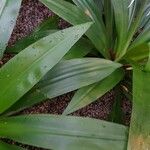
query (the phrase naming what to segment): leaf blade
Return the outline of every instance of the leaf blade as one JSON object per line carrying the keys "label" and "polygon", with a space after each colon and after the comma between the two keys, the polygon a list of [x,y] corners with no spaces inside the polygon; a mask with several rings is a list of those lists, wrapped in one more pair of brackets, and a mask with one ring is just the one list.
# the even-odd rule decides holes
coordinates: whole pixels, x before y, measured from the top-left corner
{"label": "leaf blade", "polygon": [[19,109],[17,108],[25,108],[33,105],[34,104],[46,99],[47,98],[52,98],[80,88],[94,83],[99,81],[110,75],[112,72],[121,67],[121,64],[115,63],[112,62],[107,60],[94,58],[84,58],[80,59],[64,60],[57,65],[50,71],[47,74],[34,88],[17,102],[8,112],[15,111]]}
{"label": "leaf blade", "polygon": [[10,37],[16,22],[17,17],[19,12],[19,9],[21,5],[22,0],[17,0],[14,4],[14,1],[6,0],[1,0],[0,3],[0,36],[1,34],[0,39],[0,60],[2,57],[4,52]]}
{"label": "leaf blade", "polygon": [[[93,27],[91,29],[91,33],[89,33],[89,37],[93,42],[94,44],[95,42],[95,46],[98,45],[99,43],[99,47],[97,46],[97,47],[101,53],[105,56],[109,57],[107,52],[108,46],[107,36],[106,32],[106,28],[103,21],[103,15],[102,17],[103,12],[99,9],[94,1],[88,0],[73,0],[74,3],[91,19],[94,23]],[[100,46],[101,44],[101,48]],[[88,36],[88,33],[87,34]]]}
{"label": "leaf blade", "polygon": [[112,0],[112,4],[114,8],[115,20],[116,27],[117,33],[116,49],[115,52],[116,50],[116,59],[121,56],[124,55],[125,52],[124,47],[123,49],[125,43],[127,39],[128,23],[128,14],[129,16],[128,7],[128,1],[124,0]]}
{"label": "leaf blade", "polygon": [[[61,1],[57,0],[40,0],[40,1],[59,16],[70,23],[74,25],[89,21],[92,21],[90,17],[87,14],[87,13],[80,9],[75,5],[68,2],[64,0]],[[97,27],[95,23],[91,27],[86,34],[98,50],[103,56],[108,57],[107,55],[107,51],[105,51],[106,49],[106,44],[105,46],[101,39],[101,33],[100,35],[98,31],[97,33]]]}
{"label": "leaf blade", "polygon": [[6,52],[13,53],[18,53],[23,50],[30,45],[42,38],[49,35],[51,33],[53,33],[57,31],[58,29],[58,18],[54,16],[54,17],[49,18],[45,20],[37,27],[35,29],[31,34],[16,42],[14,46],[9,47],[8,46],[6,50],[8,51]]}
{"label": "leaf blade", "polygon": [[149,93],[150,89],[148,85],[148,84],[150,81],[150,75],[149,70],[147,71],[140,70],[139,68],[135,67],[134,66],[133,75],[133,105],[131,121],[130,129],[129,133],[128,150],[144,150],[149,149],[150,145],[150,137],[148,136],[150,133],[150,122],[149,118],[150,112],[150,103],[149,99],[150,95]]}
{"label": "leaf blade", "polygon": [[[102,149],[109,149],[110,147],[116,150],[123,150],[126,146],[127,135],[128,129],[124,126],[107,122],[94,119],[74,117],[69,117],[50,115],[32,115],[28,116],[12,117],[0,120],[0,126],[1,126],[0,130],[1,136],[2,136],[27,144],[50,149],[67,150],[71,149],[72,150],[78,148],[81,150],[85,149],[89,147],[95,150]],[[44,142],[39,142],[42,140]],[[4,126],[4,122],[6,123]]]}
{"label": "leaf blade", "polygon": [[77,91],[73,98],[65,110],[63,114],[66,115],[76,111],[77,110],[84,107],[89,104],[93,102],[110,90],[122,79],[124,73],[123,72],[123,71],[118,69],[110,75],[101,81],[96,83],[92,85],[90,85],[86,87],[84,87]]}
{"label": "leaf blade", "polygon": [[[58,63],[61,59],[86,31],[91,25],[91,23],[84,23],[86,24],[77,25],[76,27],[72,27],[47,36],[28,47],[25,50],[21,52],[0,69],[0,84],[4,86],[0,86],[0,113],[1,113],[7,109],[18,100],[36,84],[52,67]],[[18,68],[14,70],[13,68]],[[8,84],[5,83],[10,83]],[[8,94],[5,93],[7,92]]]}
{"label": "leaf blade", "polygon": [[7,144],[1,141],[0,142],[0,149],[5,150],[26,150],[17,146]]}

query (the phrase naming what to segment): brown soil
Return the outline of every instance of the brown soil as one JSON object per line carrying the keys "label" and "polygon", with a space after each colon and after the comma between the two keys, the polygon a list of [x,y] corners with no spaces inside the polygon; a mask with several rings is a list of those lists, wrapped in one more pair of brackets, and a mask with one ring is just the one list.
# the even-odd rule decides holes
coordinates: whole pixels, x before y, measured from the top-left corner
{"label": "brown soil", "polygon": [[[20,14],[18,18],[17,23],[10,40],[9,42],[9,46],[13,45],[15,42],[24,37],[32,32],[35,27],[45,19],[54,15],[54,14],[45,7],[39,2],[36,0],[23,0],[22,6],[20,12]],[[79,110],[72,114],[71,115],[81,116],[107,120],[108,114],[110,113],[112,106],[114,98],[114,94],[113,90],[112,90],[102,97],[95,102],[82,109]],[[75,92],[71,92],[62,96],[60,96],[51,100],[48,100],[39,104],[35,105],[35,106],[28,109],[22,111],[20,114],[37,114],[41,113],[52,114],[61,114],[68,104],[72,97],[74,93]],[[124,100],[122,106],[124,113],[125,113],[124,124],[128,125],[129,123],[131,111],[131,105],[129,101]],[[0,66],[1,66],[9,60],[12,56],[13,55],[8,54],[7,53],[1,62],[0,60]],[[61,20],[60,25],[63,29],[67,25],[69,24]],[[24,146],[29,150],[41,150],[38,148],[31,147],[27,146]]]}

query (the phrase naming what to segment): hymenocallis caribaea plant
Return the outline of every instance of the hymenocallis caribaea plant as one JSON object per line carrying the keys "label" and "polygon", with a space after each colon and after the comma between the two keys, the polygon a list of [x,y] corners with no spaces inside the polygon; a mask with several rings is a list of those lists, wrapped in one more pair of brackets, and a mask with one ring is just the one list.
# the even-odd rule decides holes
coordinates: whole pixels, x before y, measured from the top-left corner
{"label": "hymenocallis caribaea plant", "polygon": [[[149,58],[150,42],[150,0],[52,0],[39,0],[59,16],[71,24],[75,26],[62,31],[58,31],[57,22],[58,18],[48,19],[42,24],[29,36],[17,42],[15,46],[5,49],[10,53],[16,53],[18,54],[0,69],[0,111],[1,115],[0,124],[0,136],[14,140],[23,143],[48,149],[69,150],[83,149],[90,150],[110,149],[115,150],[150,150],[150,107],[149,94],[150,89],[148,85],[150,81],[150,62]],[[76,90],[77,90],[70,103],[64,112],[62,116],[52,115],[38,115],[10,117],[15,112],[31,106],[44,100],[64,94]],[[114,87],[115,95],[115,101],[110,115],[108,121],[104,121],[86,118],[70,117],[65,116],[89,104],[106,93]],[[2,55],[4,51],[13,27],[10,27],[11,30],[2,31],[2,27],[9,25],[11,19],[4,22],[6,17],[10,16],[8,9],[15,7],[19,11],[20,1],[5,0],[0,2],[0,33],[5,36],[0,36],[0,48]],[[122,95],[131,100],[133,105],[130,129],[122,125],[123,121],[122,119],[123,113],[120,106],[121,106]],[[9,149],[7,144],[1,143],[0,147]],[[17,13],[13,15],[13,20],[15,20]],[[81,37],[85,32],[85,36]]]}

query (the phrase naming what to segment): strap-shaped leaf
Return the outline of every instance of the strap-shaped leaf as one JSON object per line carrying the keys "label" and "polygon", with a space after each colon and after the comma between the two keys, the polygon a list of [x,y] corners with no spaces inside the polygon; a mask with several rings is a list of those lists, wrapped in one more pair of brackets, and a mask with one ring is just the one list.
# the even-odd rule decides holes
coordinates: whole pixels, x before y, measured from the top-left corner
{"label": "strap-shaped leaf", "polygon": [[[135,32],[136,32],[137,28],[141,25],[141,21],[143,21],[143,20],[147,14],[145,14],[146,8],[149,2],[148,1],[150,0],[142,0],[144,1],[138,0],[134,0],[134,2],[132,1],[133,3],[132,4],[134,8],[134,11],[133,11],[131,23],[129,27],[130,28],[129,31],[130,31],[129,33],[129,37],[133,38],[132,37]],[[131,7],[130,4],[129,7]]]}
{"label": "strap-shaped leaf", "polygon": [[115,63],[104,59],[90,58],[83,58],[81,59],[75,59],[63,61],[61,62],[57,65],[50,71],[47,74],[34,88],[16,103],[8,112],[15,111],[19,109],[25,108],[42,101],[46,99],[47,98],[52,98],[80,88],[94,83],[102,80],[108,76],[117,69],[121,67],[121,64]]}
{"label": "strap-shaped leaf", "polygon": [[[134,13],[134,18],[133,16],[132,22],[129,28],[127,40],[126,47],[128,47],[132,41],[134,35],[137,31],[137,30],[140,25],[142,18],[146,5],[147,3],[148,5],[148,0],[146,0],[140,1],[142,0],[137,0],[135,1],[136,3],[135,2],[136,7]],[[143,33],[145,34],[142,33],[145,31],[141,32],[142,36],[141,35],[142,41],[146,42],[147,38],[147,34]],[[135,43],[133,41],[133,45],[138,45],[138,44],[134,44],[137,43],[140,41],[140,38],[138,38],[138,42],[135,42]],[[132,48],[132,43],[131,46]],[[142,43],[138,43],[140,44]]]}
{"label": "strap-shaped leaf", "polygon": [[61,17],[70,23],[75,25],[76,24],[84,23],[88,21],[89,21],[88,16],[86,16],[86,14],[82,12],[79,8],[71,3],[64,0],[39,0],[44,4],[59,16]]}
{"label": "strap-shaped leaf", "polygon": [[93,102],[110,90],[121,80],[124,74],[124,72],[120,69],[118,69],[109,76],[104,79],[101,81],[94,84],[90,85],[86,87],[84,87],[78,90],[71,101],[66,109],[63,114],[66,115],[71,113]]}
{"label": "strap-shaped leaf", "polygon": [[114,14],[113,7],[111,1],[112,0],[104,0],[104,11],[105,19],[106,29],[108,45],[108,49],[111,50],[113,49],[115,41],[114,30],[115,26],[114,21]]}
{"label": "strap-shaped leaf", "polygon": [[91,41],[85,38],[81,38],[70,50],[64,57],[63,59],[67,59],[65,60],[76,58],[81,58],[85,56],[89,53],[91,52],[94,47],[94,46],[91,42]]}
{"label": "strap-shaped leaf", "polygon": [[111,61],[103,59],[93,58],[83,58],[81,59],[74,59],[66,61],[64,61],[57,65],[52,71],[48,72],[44,78],[40,81],[36,87],[37,87],[40,92],[41,92],[49,98],[51,98],[77,89],[81,87],[89,85],[101,80],[108,76],[114,71],[118,68],[120,68],[122,65],[118,63],[115,63]]}
{"label": "strap-shaped leaf", "polygon": [[145,28],[143,29],[150,27],[150,0],[146,6],[143,17],[142,18],[142,19],[141,23],[140,28]]}
{"label": "strap-shaped leaf", "polygon": [[30,45],[42,38],[51,34],[52,33],[56,32],[58,28],[58,17],[57,17],[53,16],[55,17],[49,18],[47,19],[40,24],[31,34],[16,42],[14,46],[10,47],[7,48],[7,52],[12,53],[18,53]]}
{"label": "strap-shaped leaf", "polygon": [[129,136],[128,150],[148,150],[150,147],[150,106],[150,85],[149,87],[150,79],[150,73],[148,69],[147,72],[134,67],[133,76],[133,105],[131,122]]}
{"label": "strap-shaped leaf", "polygon": [[[87,11],[84,12],[84,11],[80,9],[76,6],[66,1],[62,0],[39,0],[44,4],[51,10],[56,13],[56,14],[70,23],[74,25],[78,24],[91,20],[91,18],[89,16]],[[107,55],[104,51],[106,47],[105,48],[103,43],[102,45],[101,38],[102,38],[100,32],[99,34],[98,29],[96,25],[97,24],[93,24],[91,28],[90,28],[86,34],[88,36],[95,46],[102,54],[103,55],[107,57]],[[91,1],[90,1],[90,2],[94,3]]]}
{"label": "strap-shaped leaf", "polygon": [[121,107],[122,101],[123,96],[122,98],[122,96],[123,94],[121,90],[121,88],[119,85],[114,88],[115,93],[114,98],[115,96],[114,102],[112,108],[112,109],[108,118],[109,118],[109,121],[114,122],[120,124],[124,123],[123,122],[123,112]]}
{"label": "strap-shaped leaf", "polygon": [[135,48],[144,43],[146,43],[150,41],[150,28],[147,29],[140,34],[131,45],[128,51],[133,51]]}
{"label": "strap-shaped leaf", "polygon": [[138,36],[134,41],[135,42],[132,42],[131,46],[130,46],[128,51],[129,51],[136,48],[138,46],[142,44],[150,41],[150,2],[147,2],[149,3],[145,6],[145,10],[141,20],[141,24],[140,27],[142,30]]}
{"label": "strap-shaped leaf", "polygon": [[116,49],[115,49],[117,53],[117,56],[116,57],[118,58],[125,54],[124,46],[126,42],[127,38],[128,29],[128,25],[129,19],[128,20],[129,15],[128,6],[129,5],[128,0],[111,0],[112,2],[113,8],[114,6],[115,21],[117,33]]}
{"label": "strap-shaped leaf", "polygon": [[[126,57],[131,57],[131,59],[136,60],[138,60],[143,59],[148,57],[149,53],[149,49],[147,45],[147,44],[150,40],[150,27],[148,23],[150,22],[147,22],[147,25],[145,25],[145,28],[143,25],[143,31],[141,31],[141,32],[135,40],[134,40],[129,48],[127,53],[125,57],[128,56]],[[146,12],[148,13],[147,10]],[[144,16],[147,17],[149,16]],[[145,24],[146,24],[145,22],[144,25]]]}
{"label": "strap-shaped leaf", "polygon": [[[90,0],[73,0],[74,3],[85,13],[90,17],[88,18],[91,18],[94,23],[95,23],[91,29],[92,31],[93,29],[93,35],[92,35],[89,37],[92,38],[91,36],[93,36],[93,41],[94,40],[99,40],[96,42],[99,42],[101,46],[100,49],[101,47],[102,54],[109,55],[107,54],[108,50],[107,52],[108,46],[108,42],[107,37],[106,30],[103,20],[103,12],[99,9],[101,8],[98,8],[95,2]],[[96,33],[95,31],[96,28]]]}
{"label": "strap-shaped leaf", "polygon": [[[125,43],[121,45],[124,46],[120,48],[122,49],[119,48],[119,54],[117,51],[117,57],[116,59],[117,61],[121,59],[123,55],[125,55],[126,52],[129,46],[132,41],[134,35],[137,31],[137,30],[141,23],[142,18],[146,5],[147,3],[148,5],[148,0],[142,0],[144,1],[138,0],[136,0],[135,3],[133,3],[135,6],[134,10],[132,16],[133,14],[132,20],[129,20],[129,27],[127,23],[126,25],[128,26],[126,36],[124,34]],[[130,17],[130,13],[129,12],[131,11],[128,11],[128,9],[125,11],[129,13],[128,17],[129,15]],[[129,6],[126,8],[130,7],[130,4]],[[113,0],[116,2],[118,1]],[[123,3],[122,0],[121,2]],[[127,0],[126,3],[128,2]],[[118,20],[120,20],[119,18]],[[123,20],[122,18],[121,20]],[[118,6],[119,8],[119,5]]]}
{"label": "strap-shaped leaf", "polygon": [[15,25],[18,14],[20,8],[21,2],[23,0],[18,0],[14,2],[13,0],[0,0],[0,60],[2,57],[4,52],[7,45],[7,44],[12,32]]}
{"label": "strap-shaped leaf", "polygon": [[100,10],[101,11],[103,11],[103,7],[104,3],[103,0],[94,0],[95,3]]}
{"label": "strap-shaped leaf", "polygon": [[143,60],[146,58],[148,58],[149,54],[149,48],[147,43],[145,43],[143,44],[131,49],[131,50],[128,51],[124,57],[126,59],[130,59],[134,61],[138,61]]}
{"label": "strap-shaped leaf", "polygon": [[[7,52],[12,53],[18,53],[25,49],[27,47],[40,39],[53,33],[57,31],[58,27],[58,17],[54,16],[55,17],[49,18],[43,22],[28,36],[18,41],[14,46],[10,47],[7,48]],[[78,58],[82,57],[86,55],[90,52],[93,47],[94,49],[94,47],[90,41],[90,40],[83,38],[77,42],[70,50],[65,56],[64,59]]]}
{"label": "strap-shaped leaf", "polygon": [[[133,104],[131,121],[130,126],[129,137],[128,146],[128,150],[145,150],[150,148],[150,119],[149,121],[150,115],[150,103],[149,99],[150,95],[149,93],[150,89],[148,85],[150,81],[150,57],[143,71],[139,68],[135,66],[134,65],[133,76]],[[149,45],[149,51],[150,49],[150,43]]]}
{"label": "strap-shaped leaf", "polygon": [[5,65],[0,69],[0,114],[8,108],[18,100],[34,86],[50,69],[54,67],[69,50],[79,39],[87,30],[91,25],[91,23],[87,23],[80,25],[60,31],[43,38],[25,49],[12,59]]}
{"label": "strap-shaped leaf", "polygon": [[128,129],[124,126],[94,119],[74,117],[69,117],[50,115],[32,115],[28,116],[23,116],[6,118],[0,120],[0,136],[9,138],[19,142],[48,149],[67,150],[78,150],[76,149],[83,150],[87,149],[90,150],[107,150],[111,149],[116,150],[125,150],[127,145],[127,137]]}
{"label": "strap-shaped leaf", "polygon": [[1,3],[0,8],[0,16],[1,16],[3,11],[6,4],[7,0],[1,0],[0,5]]}
{"label": "strap-shaped leaf", "polygon": [[136,2],[137,4],[136,0],[128,0],[129,2],[128,6],[129,5],[128,7],[129,11],[129,27],[130,27],[133,20],[136,9]]}
{"label": "strap-shaped leaf", "polygon": [[149,58],[145,67],[145,71],[146,71],[150,72],[150,43],[148,44],[149,52]]}
{"label": "strap-shaped leaf", "polygon": [[[31,35],[24,38],[16,43],[15,46],[12,47],[7,49],[7,52],[14,53],[18,53],[20,52],[31,44],[32,44],[42,38],[57,31],[58,30],[45,30],[47,31],[42,31],[35,33],[34,33]],[[64,56],[64,60],[65,59],[80,58],[88,54],[94,47],[94,46],[88,39],[82,38],[70,49],[70,51]]]}
{"label": "strap-shaped leaf", "polygon": [[0,149],[3,150],[25,150],[25,149],[12,145],[7,144],[1,141],[0,142]]}
{"label": "strap-shaped leaf", "polygon": [[32,44],[45,37],[58,31],[56,30],[45,30],[47,31],[43,31],[36,33],[34,33],[16,42],[14,46],[10,47],[9,46],[6,50],[6,52],[11,53],[12,53],[16,54],[20,52]]}

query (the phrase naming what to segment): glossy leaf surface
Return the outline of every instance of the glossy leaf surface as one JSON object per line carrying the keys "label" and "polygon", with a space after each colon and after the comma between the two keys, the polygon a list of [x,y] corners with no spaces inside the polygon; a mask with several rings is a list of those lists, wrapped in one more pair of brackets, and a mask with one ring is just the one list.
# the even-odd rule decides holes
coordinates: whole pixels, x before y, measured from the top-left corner
{"label": "glossy leaf surface", "polygon": [[[150,118],[150,100],[149,102],[150,93],[149,95],[150,87],[148,86],[150,82],[150,56],[149,54],[149,58],[143,70],[142,69],[135,66],[134,65],[133,76],[133,102],[132,115],[131,119],[129,137],[128,146],[128,150],[146,150],[150,148]],[[150,42],[149,44],[149,51],[150,49]]]}
{"label": "glossy leaf surface", "polygon": [[12,53],[18,53],[20,52],[27,47],[40,39],[53,33],[57,31],[58,29],[58,17],[54,17],[56,16],[49,18],[45,20],[37,27],[35,29],[33,32],[22,39],[16,42],[14,46],[10,47],[7,48],[7,52]]}
{"label": "glossy leaf surface", "polygon": [[126,148],[126,144],[128,129],[124,126],[116,124],[98,120],[86,118],[70,117],[59,116],[49,115],[31,115],[29,116],[23,116],[6,118],[0,120],[0,136],[9,138],[19,142],[48,149],[67,150],[78,150],[76,149],[82,150],[86,149],[91,150],[89,149],[99,150],[101,149],[106,150],[110,149],[117,150],[123,150]]}
{"label": "glossy leaf surface", "polygon": [[40,1],[54,12],[59,16],[63,18],[70,23],[75,25],[76,24],[84,23],[88,21],[89,21],[88,16],[83,12],[76,6],[71,3],[64,0],[40,0]]}
{"label": "glossy leaf surface", "polygon": [[[87,1],[89,2],[84,1],[84,2],[89,4],[87,5],[91,7],[87,7],[91,10],[91,12],[87,9],[85,11],[85,6],[83,10],[81,7],[79,8],[75,5],[66,1],[62,0],[39,0],[44,4],[45,4],[48,8],[54,12],[59,16],[70,23],[74,25],[82,23],[90,20],[94,21],[94,23],[91,28],[90,28],[86,34],[98,50],[104,56],[108,57],[107,54],[106,47],[105,43],[107,42],[105,36],[104,32],[105,33],[104,27],[102,24],[103,28],[102,30],[98,25],[99,25],[99,20],[97,20],[96,18],[101,18],[98,17],[102,16],[102,14],[98,14],[99,12],[96,13],[100,16],[96,16],[94,17],[97,17],[91,20],[91,15],[89,14],[92,12],[94,16],[96,14],[93,13],[93,10],[98,7],[92,2],[94,1]],[[100,31],[104,34],[104,38],[100,33]],[[105,38],[105,41],[101,39]],[[92,5],[90,4],[88,3],[92,3]],[[103,24],[102,21],[101,23]],[[96,23],[95,20],[96,19],[96,20]]]}
{"label": "glossy leaf surface", "polygon": [[111,0],[112,2],[113,8],[114,6],[115,21],[117,33],[116,50],[115,48],[117,55],[117,57],[121,57],[121,55],[123,55],[125,53],[124,48],[125,43],[127,38],[128,24],[128,0]]}
{"label": "glossy leaf surface", "polygon": [[[150,54],[149,52],[149,57],[144,69],[145,71],[150,72]],[[150,42],[148,45],[149,51],[150,53]]]}
{"label": "glossy leaf surface", "polygon": [[0,141],[0,149],[3,150],[25,150],[25,149],[12,145],[10,145]]}
{"label": "glossy leaf surface", "polygon": [[123,99],[122,94],[121,87],[117,86],[114,88],[115,93],[114,96],[114,101],[111,112],[108,118],[109,118],[109,121],[120,124],[123,124],[123,113],[121,108],[122,100]]}
{"label": "glossy leaf surface", "polygon": [[[93,27],[91,28],[91,32],[89,36],[89,37],[95,44],[102,54],[104,54],[104,56],[108,56],[107,52],[108,47],[107,47],[108,45],[106,30],[103,20],[103,16],[102,15],[103,13],[96,4],[95,1],[87,0],[73,0],[74,3],[88,16],[89,16],[94,23]],[[98,46],[99,44],[99,48]]]}
{"label": "glossy leaf surface", "polygon": [[122,78],[124,74],[124,72],[122,70],[118,69],[110,75],[101,81],[100,81],[96,83],[82,88],[78,90],[71,101],[66,109],[63,114],[65,114],[66,115],[71,113],[93,102],[102,96],[107,92],[111,90]]}
{"label": "glossy leaf surface", "polygon": [[149,54],[149,49],[148,44],[144,43],[144,44],[138,46],[128,51],[124,57],[126,59],[132,59],[134,61],[138,61],[142,60],[146,58],[148,58]]}
{"label": "glossy leaf surface", "polygon": [[16,103],[10,110],[11,111],[15,111],[23,107],[27,107],[39,102],[47,98],[52,98],[66,93],[94,83],[102,80],[108,76],[117,69],[121,67],[121,64],[112,62],[104,59],[90,58],[84,58],[82,59],[75,59],[63,61],[61,62],[57,65],[50,71],[47,74],[34,88]]}
{"label": "glossy leaf surface", "polygon": [[85,38],[81,38],[70,50],[63,58],[63,59],[67,60],[75,58],[81,58],[85,56],[93,50],[94,46],[90,41],[91,40],[89,40]]}
{"label": "glossy leaf surface", "polygon": [[75,27],[69,28],[59,32],[55,33],[43,38],[25,49],[12,59],[5,65],[0,69],[0,113],[1,113],[11,106],[13,104],[33,87],[50,69],[54,67],[69,50],[79,39],[87,30],[91,25],[91,23],[84,23],[86,24],[78,25]]}
{"label": "glossy leaf surface", "polygon": [[129,136],[128,150],[148,150],[150,147],[150,118],[150,99],[149,101],[150,95],[150,85],[149,87],[150,79],[150,72],[143,71],[137,68],[134,68],[133,77],[133,105],[131,122]]}
{"label": "glossy leaf surface", "polygon": [[0,60],[2,57],[4,52],[10,37],[12,33],[13,29],[15,25],[18,14],[22,0],[18,0],[14,2],[13,0],[1,0],[0,3]]}

